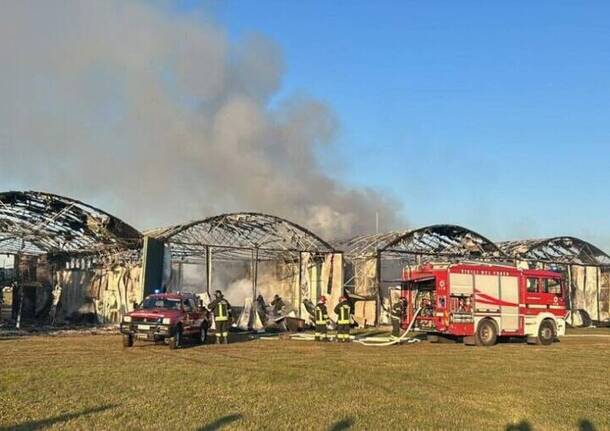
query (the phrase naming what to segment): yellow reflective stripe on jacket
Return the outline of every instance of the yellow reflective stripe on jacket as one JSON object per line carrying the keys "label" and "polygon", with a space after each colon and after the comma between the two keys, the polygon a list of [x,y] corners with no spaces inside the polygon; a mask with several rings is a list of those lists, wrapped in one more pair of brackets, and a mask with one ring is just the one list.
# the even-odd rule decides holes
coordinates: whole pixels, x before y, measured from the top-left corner
{"label": "yellow reflective stripe on jacket", "polygon": [[349,305],[342,305],[339,310],[339,316],[338,323],[341,324],[348,324],[350,323],[349,318],[350,313],[350,309]]}
{"label": "yellow reflective stripe on jacket", "polygon": [[226,303],[222,302],[218,303],[218,314],[219,315],[215,316],[216,321],[224,321],[228,320],[228,317]]}
{"label": "yellow reflective stripe on jacket", "polygon": [[318,324],[323,325],[321,324],[326,324],[327,317],[324,314],[321,309],[317,308],[316,311],[316,324]]}

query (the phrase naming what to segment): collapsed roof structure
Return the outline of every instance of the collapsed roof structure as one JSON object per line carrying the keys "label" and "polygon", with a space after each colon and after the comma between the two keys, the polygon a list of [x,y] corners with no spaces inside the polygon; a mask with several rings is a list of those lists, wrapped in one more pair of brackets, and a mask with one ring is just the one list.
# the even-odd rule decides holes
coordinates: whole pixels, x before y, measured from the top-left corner
{"label": "collapsed roof structure", "polygon": [[60,309],[61,318],[80,320],[83,315],[91,316],[91,321],[118,321],[119,317],[139,295],[139,269],[134,267],[139,259],[142,242],[141,232],[126,223],[100,209],[71,198],[37,191],[8,191],[0,194],[0,255],[10,255],[12,264],[10,270],[3,269],[0,279],[0,290],[3,286],[10,285],[10,310],[4,312],[20,322],[21,318],[55,322],[56,310]]}
{"label": "collapsed roof structure", "polygon": [[117,218],[99,209],[74,199],[47,193],[31,191],[8,191],[0,194],[0,254],[39,255],[62,255],[114,253],[126,249],[138,249],[141,244],[141,235],[139,231]]}
{"label": "collapsed roof structure", "polygon": [[335,251],[331,245],[307,229],[285,219],[262,213],[245,212],[223,214],[190,223],[147,231],[145,235],[167,243],[170,247],[172,258],[185,260],[202,258],[213,249],[214,259],[223,260],[238,260],[251,258],[254,252],[258,261],[271,260],[292,261],[299,260],[299,253],[331,253]]}
{"label": "collapsed roof structure", "polygon": [[434,259],[465,259],[494,260],[503,259],[507,257],[497,245],[479,233],[457,225],[433,225],[409,231],[404,233],[379,249],[378,253],[385,256],[401,258],[409,256],[421,259],[426,257]]}
{"label": "collapsed roof structure", "polygon": [[565,236],[552,238],[528,240],[499,242],[498,245],[503,252],[510,257],[522,260],[552,264],[575,265],[602,267],[606,267],[610,266],[610,256],[594,245],[586,241],[572,237]]}
{"label": "collapsed roof structure", "polygon": [[505,254],[499,246],[479,233],[457,225],[444,225],[440,224],[423,227],[413,230],[397,231],[359,236],[343,241],[337,242],[337,247],[344,251],[346,260],[354,261],[380,257],[387,258],[396,258],[410,260],[421,260],[427,256],[432,259],[446,258],[495,259],[508,260],[509,256]]}

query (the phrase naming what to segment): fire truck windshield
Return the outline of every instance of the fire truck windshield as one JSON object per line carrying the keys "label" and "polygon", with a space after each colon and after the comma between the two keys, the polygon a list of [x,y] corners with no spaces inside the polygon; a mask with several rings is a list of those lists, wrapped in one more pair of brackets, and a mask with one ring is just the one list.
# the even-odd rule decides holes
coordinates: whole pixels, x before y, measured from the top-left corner
{"label": "fire truck windshield", "polygon": [[153,309],[157,308],[168,309],[174,309],[176,310],[180,309],[180,299],[157,298],[153,297],[148,297],[150,298],[146,298],[142,304],[142,309]]}

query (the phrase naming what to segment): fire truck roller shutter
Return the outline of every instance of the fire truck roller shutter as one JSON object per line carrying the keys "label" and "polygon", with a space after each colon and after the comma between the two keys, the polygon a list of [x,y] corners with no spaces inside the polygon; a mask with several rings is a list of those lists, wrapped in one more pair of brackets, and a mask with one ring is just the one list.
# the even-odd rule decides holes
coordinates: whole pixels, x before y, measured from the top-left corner
{"label": "fire truck roller shutter", "polygon": [[502,276],[500,279],[500,299],[505,303],[510,303],[515,304],[515,306],[501,305],[501,329],[505,331],[518,331],[519,327],[519,290],[518,277]]}
{"label": "fire truck roller shutter", "polygon": [[460,295],[471,296],[473,293],[473,286],[474,282],[472,274],[462,274],[450,273],[450,293],[456,295]]}
{"label": "fire truck roller shutter", "polygon": [[500,285],[500,277],[497,275],[480,275],[476,274],[474,283],[475,293],[475,322],[478,328],[479,320],[486,318],[491,318],[496,324],[498,335],[502,330],[500,315],[499,297]]}

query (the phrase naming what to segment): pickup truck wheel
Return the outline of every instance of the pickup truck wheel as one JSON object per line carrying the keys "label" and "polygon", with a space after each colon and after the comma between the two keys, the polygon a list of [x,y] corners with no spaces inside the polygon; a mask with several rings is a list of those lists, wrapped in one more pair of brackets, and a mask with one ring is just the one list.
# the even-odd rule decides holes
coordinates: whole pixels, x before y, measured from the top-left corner
{"label": "pickup truck wheel", "polygon": [[551,345],[555,337],[555,331],[553,323],[549,320],[543,320],[539,326],[538,335],[538,340],[541,345]]}
{"label": "pickup truck wheel", "polygon": [[196,340],[198,344],[203,344],[206,342],[207,336],[207,327],[206,329],[205,325],[202,325],[199,330],[197,337],[197,340]]}
{"label": "pickup truck wheel", "polygon": [[485,319],[480,322],[477,329],[476,338],[476,344],[480,346],[486,346],[486,347],[495,345],[497,340],[497,332],[495,324],[489,319]]}
{"label": "pickup truck wheel", "polygon": [[169,348],[172,350],[180,348],[182,344],[182,335],[183,337],[182,331],[180,327],[177,327],[174,336],[169,338]]}
{"label": "pickup truck wheel", "polygon": [[130,334],[127,334],[123,335],[123,347],[127,348],[132,347],[134,343],[133,336]]}

